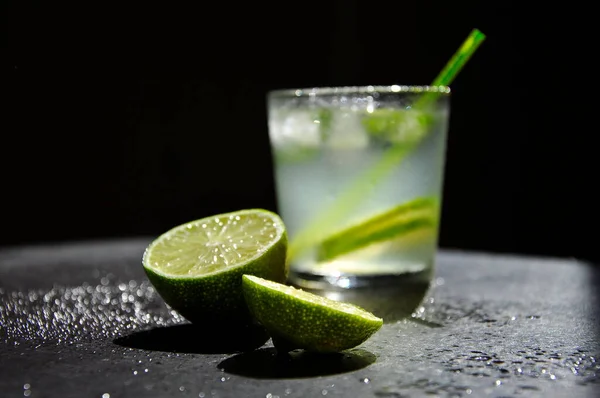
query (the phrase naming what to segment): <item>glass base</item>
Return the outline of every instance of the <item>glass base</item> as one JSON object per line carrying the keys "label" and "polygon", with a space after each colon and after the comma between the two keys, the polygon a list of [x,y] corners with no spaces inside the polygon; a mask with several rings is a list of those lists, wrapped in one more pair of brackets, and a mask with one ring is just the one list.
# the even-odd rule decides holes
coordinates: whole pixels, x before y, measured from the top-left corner
{"label": "glass base", "polygon": [[333,300],[347,302],[357,305],[384,319],[384,323],[389,323],[410,317],[421,304],[428,292],[431,284],[430,272],[420,272],[388,275],[355,275],[343,274],[335,276],[316,274],[291,270],[287,280],[290,285]]}

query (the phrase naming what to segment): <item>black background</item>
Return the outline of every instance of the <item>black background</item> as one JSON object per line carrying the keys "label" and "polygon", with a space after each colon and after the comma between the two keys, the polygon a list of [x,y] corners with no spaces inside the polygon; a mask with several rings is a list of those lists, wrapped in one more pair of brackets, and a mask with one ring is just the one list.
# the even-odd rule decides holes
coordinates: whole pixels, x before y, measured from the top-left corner
{"label": "black background", "polygon": [[473,28],[479,28],[488,38],[454,82],[445,181],[441,247],[598,259],[594,227],[598,222],[595,163],[589,154],[593,130],[575,127],[586,115],[565,108],[585,102],[570,94],[557,93],[560,87],[592,81],[576,68],[576,41],[571,41],[566,23],[589,13],[579,5],[528,10],[521,3],[502,1],[321,1],[289,2],[197,2],[192,6],[157,3],[134,4],[25,2],[5,2],[1,136],[2,202],[1,246],[157,234],[180,223],[216,213],[252,207],[276,210],[267,132],[265,95],[270,89],[341,85],[429,84]]}

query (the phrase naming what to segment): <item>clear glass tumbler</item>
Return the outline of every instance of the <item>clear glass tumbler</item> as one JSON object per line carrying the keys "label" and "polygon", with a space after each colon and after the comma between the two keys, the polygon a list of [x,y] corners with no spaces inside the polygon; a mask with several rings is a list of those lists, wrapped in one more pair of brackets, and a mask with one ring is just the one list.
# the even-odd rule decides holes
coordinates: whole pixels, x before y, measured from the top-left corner
{"label": "clear glass tumbler", "polygon": [[288,279],[291,284],[310,290],[337,292],[328,295],[338,297],[340,293],[367,288],[388,289],[401,297],[409,291],[426,291],[433,277],[437,247],[450,99],[450,89],[444,86],[395,86],[329,87],[270,91],[267,96],[269,134],[273,159],[278,211],[286,225],[290,242]]}

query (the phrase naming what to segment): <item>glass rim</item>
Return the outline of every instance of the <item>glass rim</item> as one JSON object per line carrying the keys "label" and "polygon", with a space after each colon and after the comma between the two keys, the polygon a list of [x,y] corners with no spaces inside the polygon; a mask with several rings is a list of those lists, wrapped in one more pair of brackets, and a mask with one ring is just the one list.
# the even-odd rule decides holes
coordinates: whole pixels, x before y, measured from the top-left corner
{"label": "glass rim", "polygon": [[294,98],[320,96],[342,94],[368,94],[372,93],[383,94],[422,93],[426,92],[437,93],[447,96],[451,93],[450,87],[442,85],[435,86],[429,85],[371,85],[367,86],[332,86],[318,87],[278,89],[268,91],[268,96],[275,98]]}

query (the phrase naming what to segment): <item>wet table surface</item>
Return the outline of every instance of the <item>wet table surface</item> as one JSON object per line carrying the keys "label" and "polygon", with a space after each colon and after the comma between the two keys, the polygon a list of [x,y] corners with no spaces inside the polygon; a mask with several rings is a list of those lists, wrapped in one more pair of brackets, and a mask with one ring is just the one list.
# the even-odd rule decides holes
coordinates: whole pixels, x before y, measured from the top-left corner
{"label": "wet table surface", "polygon": [[384,325],[378,333],[356,349],[326,358],[300,354],[282,363],[269,343],[245,353],[227,343],[207,338],[202,331],[210,329],[210,323],[193,327],[166,306],[145,278],[140,262],[143,250],[151,239],[136,239],[0,249],[0,397],[264,397],[334,397],[491,396],[495,397],[540,396],[600,397],[600,269],[574,259],[554,259],[441,250],[434,285],[412,317]]}

